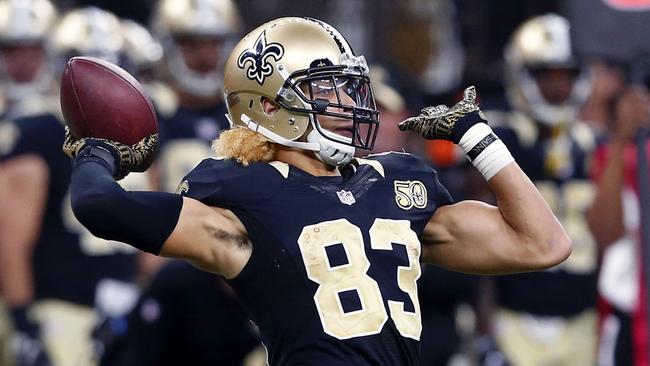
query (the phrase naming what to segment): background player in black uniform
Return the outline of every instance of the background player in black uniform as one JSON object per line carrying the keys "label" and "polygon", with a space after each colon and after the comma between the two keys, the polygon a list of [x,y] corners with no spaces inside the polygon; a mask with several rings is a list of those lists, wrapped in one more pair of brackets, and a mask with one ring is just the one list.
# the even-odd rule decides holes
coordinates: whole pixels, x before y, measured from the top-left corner
{"label": "background player in black uniform", "polygon": [[596,145],[596,135],[588,124],[579,120],[580,109],[590,93],[590,78],[586,69],[577,58],[571,44],[568,21],[555,13],[528,19],[515,30],[503,54],[507,65],[506,91],[513,111],[498,113],[486,113],[491,120],[502,122],[494,128],[524,171],[536,186],[567,231],[573,243],[573,254],[560,265],[546,271],[495,278],[496,302],[494,325],[497,343],[510,361],[515,365],[544,364],[565,365],[595,365],[596,325],[596,290],[597,248],[587,225],[585,213],[591,202],[594,190],[588,172],[591,153]]}
{"label": "background player in black uniform", "polygon": [[[4,15],[0,20],[0,120],[16,119],[30,114],[39,113],[53,102],[57,102],[51,95],[53,84],[51,66],[48,62],[47,41],[48,32],[52,29],[57,17],[56,9],[48,0],[28,1],[14,1],[2,0],[0,4],[0,8]],[[2,299],[2,287],[0,284],[0,364],[10,363],[10,326]],[[10,148],[16,138],[16,129],[11,124],[0,122],[0,157]],[[5,190],[9,187],[5,182]]]}
{"label": "background player in black uniform", "polygon": [[[93,236],[74,218],[70,205],[69,185],[71,169],[69,159],[61,158],[56,136],[64,137],[64,125],[59,108],[47,112],[6,122],[0,127],[11,137],[0,151],[1,186],[0,231],[1,260],[0,273],[4,295],[10,307],[16,331],[17,365],[46,365],[38,339],[42,340],[53,365],[92,365],[94,356],[90,333],[96,322],[95,306],[102,311],[117,311],[135,301],[136,290],[132,284],[136,269],[133,249],[121,243],[110,243]],[[120,35],[119,20],[110,13],[94,8],[87,8],[66,13],[51,33],[51,47],[60,55],[90,54],[119,62],[120,50],[106,40]]]}
{"label": "background player in black uniform", "polygon": [[173,99],[166,97],[160,87],[152,93],[159,115],[160,141],[155,183],[161,190],[173,192],[181,179],[186,174],[204,158],[213,155],[210,145],[222,130],[229,128],[229,123],[225,117],[226,109],[223,99],[223,64],[229,48],[228,43],[232,48],[232,38],[238,34],[240,26],[239,15],[233,0],[208,0],[202,1],[180,0],[163,0],[158,3],[153,15],[152,25],[154,31],[164,46],[164,56],[162,61],[163,79],[171,87]]}
{"label": "background player in black uniform", "polygon": [[[227,160],[206,159],[177,187],[182,196],[162,193],[123,191],[112,179],[132,169],[115,153],[116,142],[93,139],[77,140],[69,134],[63,149],[75,157],[72,184],[74,210],[83,223],[101,237],[119,238],[149,252],[188,259],[195,265],[228,278],[251,317],[259,327],[272,364],[349,365],[418,365],[421,325],[417,288],[421,259],[455,270],[489,274],[542,269],[559,263],[570,254],[570,240],[537,191],[487,125],[475,102],[475,90],[468,87],[464,100],[451,108],[443,106],[425,109],[421,115],[404,121],[399,128],[415,130],[427,138],[448,138],[463,146],[498,198],[499,208],[470,200],[454,204],[433,170],[416,157],[398,152],[352,160],[356,148],[371,149],[378,121],[364,57],[354,55],[346,40],[331,26],[309,18],[282,18],[262,25],[239,42],[226,64],[225,83],[229,116],[238,128],[223,132],[215,146]],[[128,146],[123,153],[133,154]]]}

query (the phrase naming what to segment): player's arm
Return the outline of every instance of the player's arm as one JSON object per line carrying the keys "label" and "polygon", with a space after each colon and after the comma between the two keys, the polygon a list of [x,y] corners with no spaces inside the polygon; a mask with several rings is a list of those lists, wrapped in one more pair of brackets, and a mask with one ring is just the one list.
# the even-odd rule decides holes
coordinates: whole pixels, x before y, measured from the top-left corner
{"label": "player's arm", "polygon": [[0,201],[2,205],[0,212],[0,286],[5,300],[10,308],[29,305],[33,299],[34,292],[31,265],[32,254],[41,226],[46,199],[49,175],[47,164],[39,157],[35,155],[21,155],[0,163]]}
{"label": "player's arm", "polygon": [[[251,250],[245,230],[240,221],[228,210],[211,207],[193,199],[170,193],[156,192],[127,192],[113,179],[116,169],[123,161],[115,146],[104,141],[85,139],[82,146],[76,146],[71,183],[72,209],[79,221],[95,235],[105,239],[121,241],[130,244],[139,249],[158,255],[185,259],[206,270],[232,278],[240,272],[250,256]],[[121,154],[126,151],[122,145]]]}
{"label": "player's arm", "polygon": [[428,138],[445,138],[458,143],[485,178],[497,199],[497,207],[476,201],[463,201],[452,205],[439,207],[426,226],[421,237],[423,244],[422,255],[424,260],[451,269],[467,272],[487,274],[510,273],[543,269],[558,264],[568,257],[571,251],[571,243],[565,231],[533,184],[515,162],[505,146],[492,132],[475,102],[475,92],[472,86],[466,90],[464,100],[452,107],[440,106],[423,110],[422,114],[402,122],[400,129],[412,129]]}
{"label": "player's arm", "polygon": [[46,204],[49,175],[48,166],[42,158],[34,154],[26,154],[13,157],[0,163],[0,201],[3,205],[0,209],[0,291],[9,308],[14,330],[12,337],[12,344],[17,363],[22,365],[49,364],[48,357],[39,338],[39,326],[29,318],[28,313],[34,297],[34,283],[32,267],[32,256],[41,227]]}
{"label": "player's arm", "polygon": [[452,205],[440,207],[428,223],[421,238],[423,242],[423,259],[451,269],[467,272],[489,274],[510,273],[543,269],[560,263],[570,255],[570,242],[562,227],[533,184],[515,163],[510,163],[487,182],[497,198],[498,207],[477,201],[462,201]]}

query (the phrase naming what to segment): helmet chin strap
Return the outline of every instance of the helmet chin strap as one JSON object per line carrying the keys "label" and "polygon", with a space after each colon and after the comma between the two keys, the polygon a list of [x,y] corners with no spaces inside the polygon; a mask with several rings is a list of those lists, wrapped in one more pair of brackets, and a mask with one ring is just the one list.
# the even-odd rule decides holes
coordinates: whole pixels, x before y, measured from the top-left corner
{"label": "helmet chin strap", "polygon": [[[322,134],[313,129],[307,134],[307,142],[294,141],[286,139],[267,129],[254,121],[247,114],[241,114],[240,119],[248,128],[261,134],[270,140],[282,145],[297,148],[313,151],[316,157],[325,164],[336,167],[344,165],[350,162],[354,156],[355,152],[355,147],[327,139],[324,135],[334,138],[343,139],[347,138],[326,130],[322,129]],[[233,124],[229,116],[226,115],[232,126]]]}
{"label": "helmet chin strap", "polygon": [[[308,142],[320,145],[320,149],[314,152],[315,155],[319,160],[328,165],[337,167],[348,164],[354,156],[355,152],[355,147],[348,145],[331,141],[319,133],[315,130],[312,130],[307,137]],[[329,136],[334,135],[335,137],[342,138],[340,136],[328,131],[323,130],[322,133]]]}

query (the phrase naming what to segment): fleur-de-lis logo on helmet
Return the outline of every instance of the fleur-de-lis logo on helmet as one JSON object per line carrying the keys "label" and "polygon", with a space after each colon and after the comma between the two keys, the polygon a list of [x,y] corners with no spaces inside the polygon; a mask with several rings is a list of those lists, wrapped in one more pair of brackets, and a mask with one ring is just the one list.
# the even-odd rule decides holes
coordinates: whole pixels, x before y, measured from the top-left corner
{"label": "fleur-de-lis logo on helmet", "polygon": [[268,57],[273,57],[277,61],[281,59],[285,51],[280,43],[273,43],[267,44],[266,35],[264,30],[257,39],[252,49],[247,49],[238,56],[237,64],[243,70],[248,62],[247,77],[252,80],[256,80],[261,86],[264,82],[264,79],[273,73],[273,67],[268,61]]}

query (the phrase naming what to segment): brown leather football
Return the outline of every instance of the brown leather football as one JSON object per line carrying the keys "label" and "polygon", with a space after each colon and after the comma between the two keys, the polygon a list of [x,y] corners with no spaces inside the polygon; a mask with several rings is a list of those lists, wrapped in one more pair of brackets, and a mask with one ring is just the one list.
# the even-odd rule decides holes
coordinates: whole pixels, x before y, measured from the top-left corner
{"label": "brown leather football", "polygon": [[103,138],[131,145],[150,135],[158,132],[157,118],[153,105],[140,83],[126,71],[118,66],[103,60],[91,57],[73,57],[67,63],[61,79],[60,102],[64,118],[70,129],[72,135],[78,138],[89,137]]}

